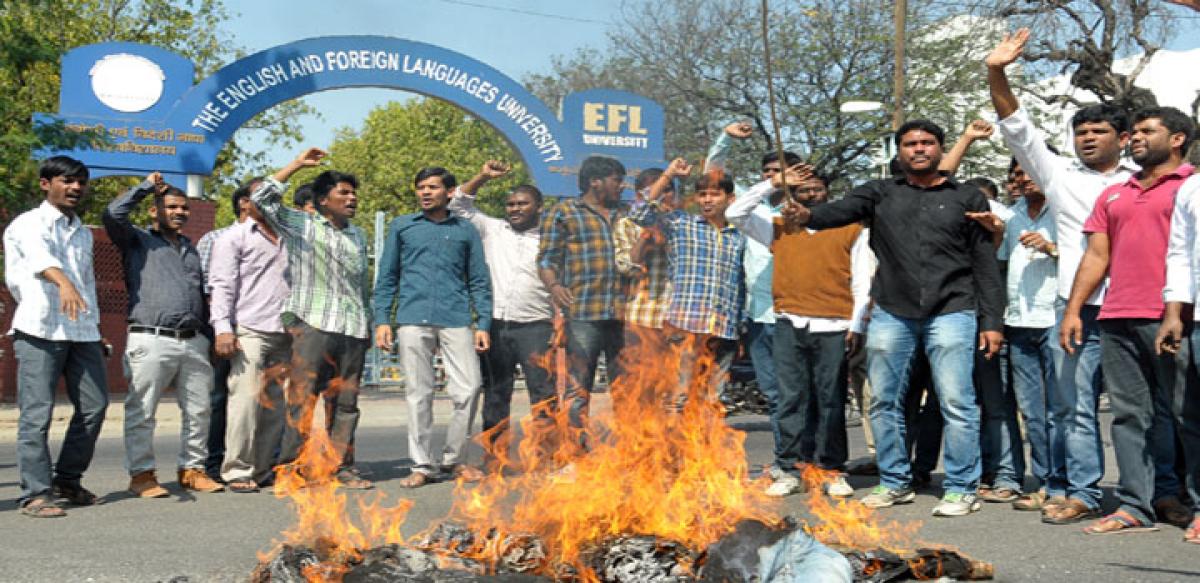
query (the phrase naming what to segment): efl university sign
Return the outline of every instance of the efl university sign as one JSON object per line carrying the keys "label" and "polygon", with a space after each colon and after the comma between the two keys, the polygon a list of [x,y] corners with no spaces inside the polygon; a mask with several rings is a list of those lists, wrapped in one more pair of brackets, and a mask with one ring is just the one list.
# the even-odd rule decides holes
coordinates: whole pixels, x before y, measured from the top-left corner
{"label": "efl university sign", "polygon": [[35,124],[58,119],[74,130],[98,129],[109,136],[108,144],[94,149],[67,151],[42,151],[42,155],[65,154],[79,158],[91,168],[93,176],[121,174],[142,175],[155,170],[178,176],[210,175],[218,153],[239,127],[257,114],[277,104],[313,92],[348,87],[385,87],[414,92],[449,101],[490,124],[505,136],[527,165],[535,183],[550,196],[569,196],[578,193],[575,175],[581,160],[598,153],[620,159],[632,174],[647,167],[663,165],[663,109],[655,102],[632,93],[612,90],[591,90],[568,95],[561,104],[561,119],[516,81],[480,61],[439,47],[402,39],[374,36],[317,37],[276,47],[242,58],[194,85],[194,64],[177,54],[152,46],[129,43],[105,43],[75,48],[63,57],[59,114],[35,114]]}

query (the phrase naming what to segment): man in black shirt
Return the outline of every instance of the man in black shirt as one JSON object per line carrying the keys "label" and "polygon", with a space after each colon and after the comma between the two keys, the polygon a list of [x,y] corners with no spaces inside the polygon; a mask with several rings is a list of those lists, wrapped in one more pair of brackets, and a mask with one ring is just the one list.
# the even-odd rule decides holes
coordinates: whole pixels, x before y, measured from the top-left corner
{"label": "man in black shirt", "polygon": [[988,211],[987,199],[976,187],[963,185],[937,171],[943,154],[944,130],[929,121],[919,120],[906,123],[894,134],[902,176],[862,184],[841,200],[809,209],[797,204],[784,208],[785,222],[820,230],[866,220],[871,230],[870,246],[880,260],[871,293],[875,301],[867,334],[868,372],[874,393],[869,419],[875,436],[881,483],[862,502],[870,507],[885,507],[914,500],[911,470],[905,446],[904,399],[916,346],[924,344],[945,422],[945,495],[933,512],[937,516],[962,516],[980,509],[975,493],[980,475],[979,416],[972,379],[973,352],[978,327],[978,346],[991,359],[1002,345],[1004,292],[991,235],[971,217]]}

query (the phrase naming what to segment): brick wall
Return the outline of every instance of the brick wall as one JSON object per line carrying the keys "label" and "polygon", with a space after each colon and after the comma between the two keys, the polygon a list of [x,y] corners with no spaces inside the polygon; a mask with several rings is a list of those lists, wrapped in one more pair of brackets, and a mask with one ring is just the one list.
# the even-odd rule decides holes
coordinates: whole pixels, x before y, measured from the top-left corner
{"label": "brick wall", "polygon": [[[121,355],[124,351],[126,339],[125,321],[128,297],[126,292],[119,250],[112,243],[102,227],[92,227],[94,242],[94,264],[97,288],[97,298],[100,305],[101,333],[114,347],[114,357],[109,359],[107,365],[107,379],[111,392],[124,392],[126,387]],[[11,337],[6,335],[0,341],[0,402],[14,402],[16,395],[16,360],[13,355]],[[183,232],[195,243],[206,233],[212,229],[216,212],[216,203],[209,201],[191,200],[191,214]],[[10,328],[15,305],[12,296],[4,286],[0,285],[0,330],[7,332]]]}

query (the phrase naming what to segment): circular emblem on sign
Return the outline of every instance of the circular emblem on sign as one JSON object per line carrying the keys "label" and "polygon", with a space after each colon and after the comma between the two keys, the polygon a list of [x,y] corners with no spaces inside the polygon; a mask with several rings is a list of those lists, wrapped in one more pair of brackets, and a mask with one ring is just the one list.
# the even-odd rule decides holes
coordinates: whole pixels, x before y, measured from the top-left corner
{"label": "circular emblem on sign", "polygon": [[121,53],[106,56],[96,62],[90,71],[92,89],[97,98],[105,105],[117,111],[131,113],[143,111],[153,106],[162,96],[165,76],[162,70],[156,63],[142,56]]}

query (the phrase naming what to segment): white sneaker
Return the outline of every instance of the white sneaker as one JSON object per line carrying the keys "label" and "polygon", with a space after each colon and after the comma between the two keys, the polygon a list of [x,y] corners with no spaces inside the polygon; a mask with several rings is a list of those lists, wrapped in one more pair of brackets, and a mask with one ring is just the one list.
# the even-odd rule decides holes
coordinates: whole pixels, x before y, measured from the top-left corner
{"label": "white sneaker", "polygon": [[843,498],[853,496],[854,492],[853,487],[848,484],[844,475],[840,474],[833,480],[826,484],[825,490],[828,496]]}
{"label": "white sneaker", "polygon": [[977,511],[981,509],[982,503],[974,493],[946,493],[939,504],[932,510],[933,516],[950,517],[964,516]]}
{"label": "white sneaker", "polygon": [[783,474],[772,483],[765,491],[766,495],[773,497],[784,497],[799,492],[801,484],[798,478],[789,474]]}

